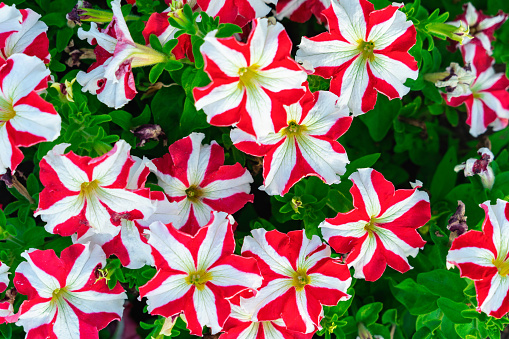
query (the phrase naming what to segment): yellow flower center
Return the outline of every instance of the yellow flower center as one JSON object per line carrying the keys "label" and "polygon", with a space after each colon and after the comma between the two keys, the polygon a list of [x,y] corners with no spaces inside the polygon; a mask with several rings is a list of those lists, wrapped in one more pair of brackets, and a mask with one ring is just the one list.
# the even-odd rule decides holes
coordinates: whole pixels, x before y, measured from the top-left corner
{"label": "yellow flower center", "polygon": [[99,182],[98,180],[94,180],[90,182],[85,182],[81,184],[81,186],[80,195],[85,196],[83,197],[89,198],[92,193],[99,187]]}
{"label": "yellow flower center", "polygon": [[297,122],[293,120],[289,122],[288,126],[284,129],[283,133],[288,137],[292,137],[301,135],[303,131],[305,131],[307,130],[306,126],[297,124]]}
{"label": "yellow flower center", "polygon": [[376,227],[375,218],[373,217],[371,217],[370,221],[364,226],[364,230],[369,233],[370,237],[373,233],[376,233]]}
{"label": "yellow flower center", "polygon": [[52,293],[52,296],[51,303],[58,303],[63,297],[67,292],[67,288],[65,287],[61,288],[59,288],[55,289]]}
{"label": "yellow flower center", "polygon": [[252,87],[255,85],[255,81],[252,80],[258,78],[258,70],[259,66],[255,64],[248,67],[241,67],[238,72],[239,76],[239,86],[240,88],[245,87]]}
{"label": "yellow flower center", "polygon": [[11,104],[5,102],[4,101],[5,105],[0,105],[0,127],[2,126],[11,119],[15,117],[16,113],[13,108]]}
{"label": "yellow flower center", "polygon": [[373,61],[375,57],[373,52],[375,47],[374,43],[370,41],[368,42],[359,39],[358,44],[358,49],[362,55],[362,57],[366,60],[368,60]]}
{"label": "yellow flower center", "polygon": [[200,270],[200,271],[191,272],[185,279],[186,283],[190,285],[194,285],[198,290],[203,290],[205,287],[206,283],[212,279],[212,274],[204,270]]}
{"label": "yellow flower center", "polygon": [[197,202],[203,196],[203,192],[201,188],[198,186],[193,185],[184,191],[186,192],[187,198],[193,202]]}
{"label": "yellow flower center", "polygon": [[493,259],[492,262],[498,270],[500,276],[501,275],[503,277],[507,276],[509,273],[509,260],[504,261],[504,259],[500,258],[496,258],[498,259]]}
{"label": "yellow flower center", "polygon": [[295,287],[296,291],[300,291],[305,288],[304,287],[310,283],[310,277],[306,274],[306,270],[302,269],[299,269],[293,273],[292,278],[293,278],[292,285]]}

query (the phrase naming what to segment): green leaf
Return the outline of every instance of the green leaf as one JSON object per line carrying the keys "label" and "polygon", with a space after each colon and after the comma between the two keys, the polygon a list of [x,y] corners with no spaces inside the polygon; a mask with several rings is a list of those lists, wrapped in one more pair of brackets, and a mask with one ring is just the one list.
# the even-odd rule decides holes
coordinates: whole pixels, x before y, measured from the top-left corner
{"label": "green leaf", "polygon": [[174,60],[170,60],[164,64],[164,68],[168,71],[175,71],[183,68],[183,64],[181,62]]}
{"label": "green leaf", "polygon": [[117,110],[109,113],[112,119],[112,121],[126,131],[130,131],[132,124],[131,126],[132,115],[128,112],[121,110]]}
{"label": "green leaf", "polygon": [[436,301],[439,297],[435,295],[425,287],[418,284],[410,278],[408,278],[398,284],[396,284],[391,280],[390,288],[395,298],[407,308],[409,312],[413,315],[427,314],[434,310],[438,307]]}
{"label": "green leaf", "polygon": [[58,52],[62,52],[67,46],[73,34],[73,30],[68,27],[64,27],[66,28],[60,29],[58,30],[56,36],[56,47],[58,51]]}
{"label": "green leaf", "polygon": [[361,322],[365,324],[367,326],[374,324],[377,320],[379,316],[379,314],[383,307],[383,304],[380,302],[376,302],[366,305],[362,306],[357,312],[355,316],[357,322]]}
{"label": "green leaf", "polygon": [[149,38],[150,46],[155,50],[161,52],[163,52],[163,48],[160,41],[156,35],[154,34],[150,34]]}
{"label": "green leaf", "polygon": [[215,36],[217,38],[224,38],[231,37],[233,34],[238,33],[242,33],[242,29],[238,26],[234,24],[229,23],[220,24],[218,30]]}
{"label": "green leaf", "polygon": [[452,321],[456,323],[469,323],[473,320],[463,317],[461,313],[463,310],[467,310],[469,307],[462,303],[455,302],[445,297],[441,297],[441,298],[437,300],[437,304],[444,314]]}
{"label": "green leaf", "polygon": [[374,141],[381,141],[387,134],[393,124],[393,121],[397,116],[401,108],[401,100],[390,100],[383,95],[378,95],[376,104],[373,110],[359,117],[366,125],[368,128],[369,134]]}
{"label": "green leaf", "polygon": [[467,284],[467,282],[456,273],[454,272],[443,269],[439,269],[428,272],[420,273],[417,277],[417,283],[425,287],[434,294],[439,296],[448,298],[457,302],[463,302],[465,298],[463,291]]}
{"label": "green leaf", "polygon": [[163,52],[166,54],[170,54],[173,49],[175,48],[178,43],[178,40],[176,39],[172,39],[165,43],[165,44],[163,47]]}
{"label": "green leaf", "polygon": [[180,126],[184,134],[189,134],[194,131],[206,128],[210,126],[207,122],[206,114],[201,110],[197,112],[193,100],[186,97],[184,104],[184,109],[182,115],[180,119]]}
{"label": "green leaf", "polygon": [[430,190],[432,200],[436,201],[444,197],[448,192],[452,190],[455,186],[457,175],[455,171],[454,172],[454,167],[458,164],[456,147],[451,146],[444,156],[438,166],[432,180]]}
{"label": "green leaf", "polygon": [[162,73],[165,69],[165,64],[161,63],[154,65],[151,69],[149,75],[149,80],[151,83],[155,83],[161,75]]}
{"label": "green leaf", "polygon": [[359,158],[351,162],[346,166],[347,170],[344,176],[345,177],[347,177],[358,169],[361,168],[368,168],[373,166],[380,157],[382,153],[374,153]]}
{"label": "green leaf", "polygon": [[397,310],[395,309],[390,309],[386,311],[385,311],[382,317],[382,323],[385,324],[396,324],[397,322]]}
{"label": "green leaf", "polygon": [[141,125],[146,124],[150,122],[151,115],[151,111],[149,105],[146,105],[142,112],[139,116],[133,118],[132,121],[132,126],[136,127]]}
{"label": "green leaf", "polygon": [[448,106],[446,106],[446,115],[447,119],[451,125],[451,126],[455,127],[458,125],[459,121],[459,117],[458,113],[456,109]]}

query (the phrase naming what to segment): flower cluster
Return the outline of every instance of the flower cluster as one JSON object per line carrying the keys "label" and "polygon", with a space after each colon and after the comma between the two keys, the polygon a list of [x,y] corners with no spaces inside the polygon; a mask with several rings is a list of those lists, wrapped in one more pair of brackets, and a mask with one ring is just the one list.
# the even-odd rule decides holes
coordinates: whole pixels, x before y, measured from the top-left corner
{"label": "flower cluster", "polygon": [[[440,268],[444,277],[456,274],[441,268],[455,266],[476,285],[477,310],[499,319],[509,312],[509,202],[495,198],[508,197],[507,176],[499,168],[509,165],[505,135],[478,150],[479,158],[461,163],[447,153],[433,173],[433,158],[444,138],[428,114],[438,107],[450,110],[465,103],[470,134],[476,137],[491,129],[498,132],[509,124],[509,78],[495,66],[494,31],[504,23],[508,15],[487,16],[468,3],[456,21],[445,23],[446,15],[431,14],[425,19],[418,0],[413,6],[394,3],[378,10],[369,0],[172,0],[151,2],[111,0],[111,12],[80,1],[67,17],[69,26],[53,36],[43,21],[66,25],[52,16],[0,3],[0,180],[23,179],[13,188],[28,200],[0,212],[0,243],[13,253],[0,252],[0,321],[23,327],[27,338],[99,338],[119,319],[115,338],[129,325],[123,317],[135,298],[146,306],[145,312],[162,318],[153,323],[151,337],[175,336],[171,329],[180,318],[179,328],[199,337],[205,333],[225,339],[295,338],[309,339],[317,333],[346,337],[338,324],[347,323],[350,337],[404,337],[392,308],[384,311],[383,322],[394,326],[390,333],[373,325],[383,307],[364,308],[374,297],[354,297],[354,283],[373,294],[379,286],[396,291],[394,300],[412,309],[404,315],[426,321],[413,296],[412,279],[425,280],[412,266]],[[432,35],[438,28],[465,30],[470,32],[444,72],[419,74],[419,69],[437,69],[441,57],[432,53],[414,53],[427,39],[432,52]],[[461,201],[448,226],[440,227],[450,200],[466,193],[483,196],[485,216],[481,231],[467,230],[465,214],[471,211]],[[442,319],[467,323],[466,292],[454,301],[462,316],[453,317],[443,288],[421,287]],[[48,84],[61,76],[55,56],[73,50],[93,60],[89,68],[64,76],[47,91]],[[302,39],[295,49],[283,24],[290,20],[302,23],[313,17],[324,33]],[[425,169],[412,174],[431,182],[428,190],[418,179],[411,189],[395,189],[411,176],[395,168],[409,160]],[[461,169],[467,176],[480,175],[483,188],[449,185]],[[26,178],[17,170],[24,157],[21,149],[43,142],[51,142],[25,154],[35,170]],[[363,155],[374,147],[395,152],[375,165],[380,154]],[[423,252],[441,262],[433,266],[416,256]],[[439,329],[428,324],[419,331],[430,338]],[[339,320],[351,303],[358,315]],[[422,98],[413,93],[401,103],[393,102],[421,89],[430,95]],[[406,137],[422,128],[421,138],[413,144]],[[352,133],[356,126],[367,127],[372,138],[363,141],[366,131]],[[478,329],[454,328],[464,338]],[[63,40],[72,29],[82,41]],[[116,109],[105,114],[97,113],[98,104]],[[397,135],[395,142],[384,138],[392,127]],[[449,137],[451,155],[460,143]],[[82,93],[71,94],[74,81]],[[58,40],[51,52],[49,37]],[[98,126],[111,120],[117,127]],[[264,199],[269,208],[253,204]],[[454,114],[446,116],[454,126]],[[413,119],[425,111],[423,120]]]}

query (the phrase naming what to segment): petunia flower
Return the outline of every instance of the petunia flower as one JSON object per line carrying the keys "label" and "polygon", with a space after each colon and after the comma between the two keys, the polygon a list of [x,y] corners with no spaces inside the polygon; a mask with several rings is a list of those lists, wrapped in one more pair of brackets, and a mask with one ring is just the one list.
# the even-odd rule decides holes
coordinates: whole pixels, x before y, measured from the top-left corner
{"label": "petunia flower", "polygon": [[467,277],[474,280],[477,296],[477,310],[494,317],[500,318],[509,312],[509,260],[508,236],[509,232],[509,203],[498,198],[496,205],[490,205],[488,201],[480,205],[485,210],[485,219],[482,226],[482,232],[471,230],[456,238],[453,242],[447,256],[448,263],[456,265],[459,269],[462,277]]}
{"label": "petunia flower", "polygon": [[[223,328],[224,332],[219,338],[222,339],[257,339],[261,338],[288,339],[311,339],[314,333],[313,332],[306,334],[288,330],[283,320],[279,319],[270,321],[252,321],[253,311],[245,307],[245,299],[235,297],[230,300],[232,311]],[[238,299],[233,302],[231,301],[234,299]]]}
{"label": "petunia flower", "polygon": [[0,293],[4,292],[9,284],[9,278],[8,276],[9,272],[9,267],[5,264],[1,262],[0,263]]}
{"label": "petunia flower", "polygon": [[351,0],[340,3],[332,1],[330,7],[321,13],[328,19],[329,31],[312,38],[303,37],[296,56],[297,62],[309,62],[314,69],[314,74],[327,78],[332,78],[330,91],[340,96],[339,104],[347,106],[354,115],[360,115],[374,108],[376,101],[377,91],[392,99],[401,98],[409,92],[409,88],[403,84],[407,78],[415,80],[418,75],[417,61],[407,52],[416,43],[416,31],[411,21],[408,21],[405,14],[397,9],[404,5],[392,5],[380,10],[374,10],[374,6],[366,0]]}
{"label": "petunia flower", "polygon": [[255,297],[243,300],[243,306],[252,312],[252,322],[282,319],[288,330],[309,333],[321,328],[319,324],[323,314],[322,305],[334,306],[341,300],[346,300],[351,297],[345,293],[352,282],[350,273],[346,265],[340,264],[338,260],[330,258],[331,253],[330,247],[322,243],[319,237],[315,235],[309,240],[303,230],[290,232],[285,234],[275,230],[267,232],[263,229],[254,229],[251,237],[245,237],[241,255],[256,258],[263,277],[263,284]]}
{"label": "petunia flower", "polygon": [[320,91],[314,94],[308,91],[300,101],[290,106],[285,106],[286,114],[281,119],[273,121],[277,133],[271,133],[264,137],[259,138],[258,143],[253,136],[239,129],[232,130],[231,139],[237,148],[249,154],[264,157],[263,164],[264,185],[260,189],[264,190],[270,195],[278,194],[282,196],[288,192],[291,187],[304,177],[312,175],[319,177],[328,184],[340,183],[339,175],[344,174],[349,160],[343,147],[336,140],[348,130],[352,121],[345,106],[341,107],[337,105],[338,98],[335,94],[324,91]]}
{"label": "petunia flower", "polygon": [[322,20],[322,11],[330,6],[330,0],[278,0],[276,8],[277,12],[276,16],[280,21],[284,18],[288,18],[293,21],[301,23],[308,21],[313,14],[317,18],[319,22]]}
{"label": "petunia flower", "polygon": [[[457,20],[447,23],[456,26],[463,25],[468,27],[469,34],[471,38],[467,38],[463,43],[463,46],[470,44],[476,44],[482,47],[488,55],[492,55],[492,51],[491,42],[495,40],[494,33],[507,19],[508,15],[504,13],[500,10],[497,16],[489,16],[484,14],[481,10],[478,10],[470,2],[463,4],[464,12],[456,17]],[[452,40],[452,48],[455,49],[459,46],[458,42]]]}
{"label": "petunia flower", "polygon": [[273,120],[284,114],[283,104],[288,105],[295,103],[304,95],[303,82],[308,78],[306,74],[295,61],[290,58],[291,42],[283,26],[279,23],[270,26],[267,19],[255,19],[253,23],[253,28],[249,36],[247,44],[240,43],[234,37],[222,39],[215,38],[215,31],[210,33],[204,38],[205,42],[200,48],[205,60],[205,70],[213,81],[208,86],[193,89],[196,108],[203,109],[207,116],[208,122],[216,126],[226,126],[235,125],[245,131],[258,137],[264,136],[274,131],[274,125]]}
{"label": "petunia flower", "polygon": [[482,147],[477,152],[481,159],[470,158],[465,162],[454,167],[454,171],[457,172],[463,170],[465,177],[474,176],[476,174],[480,176],[483,186],[488,189],[492,188],[495,180],[495,176],[493,170],[489,164],[494,160],[494,156],[492,152],[488,148]]}
{"label": "petunia flower", "polygon": [[19,10],[14,6],[8,6],[2,2],[0,5],[0,49],[3,49],[5,46],[6,39],[15,32],[20,31],[21,27],[22,16]]}
{"label": "petunia flower", "polygon": [[120,8],[120,0],[114,0],[111,2],[113,13],[113,19],[105,29],[100,29],[93,21],[88,32],[79,27],[78,34],[79,39],[86,39],[91,44],[97,44],[95,51],[97,61],[92,64],[87,72],[80,71],[75,79],[83,86],[82,91],[97,95],[99,100],[109,106],[118,109],[134,98],[137,92],[131,68],[151,65],[167,61],[167,56],[147,46],[135,43],[131,36]]}
{"label": "petunia flower", "polygon": [[327,219],[320,224],[321,230],[324,238],[336,252],[348,254],[346,261],[349,267],[355,267],[354,277],[374,281],[380,278],[388,265],[398,271],[403,273],[413,268],[408,264],[407,256],[415,257],[424,246],[425,242],[416,230],[427,222],[431,218],[428,193],[415,189],[403,189],[395,191],[392,183],[386,180],[382,174],[370,168],[363,168],[352,174],[349,179],[354,183],[350,191],[355,209],[347,213],[339,213],[335,218]]}
{"label": "petunia flower", "polygon": [[183,34],[175,38],[175,34],[179,29],[174,27],[169,24],[169,17],[171,16],[175,17],[181,15],[185,1],[179,0],[174,0],[166,10],[161,13],[155,13],[151,14],[142,32],[147,46],[149,43],[150,35],[155,34],[163,47],[169,40],[177,39],[178,43],[172,51],[172,53],[178,61],[187,56],[192,62],[194,59],[192,53],[191,37],[187,34]]}
{"label": "petunia flower", "polygon": [[105,233],[114,236],[120,232],[120,219],[136,220],[146,218],[154,212],[155,207],[150,199],[150,192],[148,188],[132,189],[127,188],[130,168],[134,165],[134,160],[129,156],[130,147],[125,141],[120,140],[115,145],[112,150],[100,157],[94,158],[79,156],[71,152],[64,154],[65,150],[70,144],[57,144],[40,162],[40,175],[41,181],[45,187],[40,195],[39,205],[34,216],[41,216],[42,220],[46,222],[45,228],[48,232],[68,237],[77,231],[79,238],[91,228],[96,233]]}
{"label": "petunia flower", "polygon": [[46,338],[67,339],[84,338],[91,339],[98,338],[98,330],[105,328],[112,320],[120,320],[123,312],[123,305],[127,297],[119,282],[111,291],[107,285],[105,279],[96,280],[96,268],[104,267],[106,260],[105,256],[100,247],[80,244],[74,244],[62,251],[59,259],[53,250],[43,250],[31,249],[21,254],[27,261],[20,264],[16,270],[14,284],[18,292],[27,296],[28,300],[24,301],[19,310],[19,319],[15,325],[23,326],[28,338]]}
{"label": "petunia flower", "polygon": [[166,226],[160,222],[156,222],[150,225],[149,236],[149,243],[152,247],[157,273],[147,284],[139,288],[141,297],[147,297],[148,310],[150,314],[160,315],[167,317],[183,312],[192,335],[202,335],[202,327],[207,326],[211,328],[212,334],[219,332],[230,314],[230,305],[227,299],[245,290],[259,288],[262,281],[256,261],[251,258],[246,258],[234,255],[235,243],[232,229],[233,219],[225,213],[215,211],[210,221],[205,227],[200,229],[194,237],[179,231],[170,225]]}
{"label": "petunia flower", "polygon": [[201,145],[205,135],[201,133],[193,133],[187,137],[177,141],[169,147],[169,154],[165,154],[162,158],[155,159],[148,165],[151,171],[157,175],[159,185],[163,188],[170,202],[177,202],[179,219],[173,222],[174,227],[190,234],[195,234],[198,229],[209,222],[212,211],[221,211],[232,214],[239,210],[248,202],[253,202],[253,196],[249,194],[250,190],[250,184],[253,180],[249,172],[238,163],[232,166],[224,166],[224,150],[214,141],[209,145]]}
{"label": "petunia flower", "polygon": [[15,54],[7,59],[4,65],[0,67],[0,175],[5,174],[8,167],[13,172],[23,159],[23,155],[19,148],[31,146],[44,141],[53,141],[60,135],[61,125],[61,119],[51,104],[41,98],[34,90],[47,88],[47,78],[50,72],[41,60],[35,57],[22,54]]}
{"label": "petunia flower", "polygon": [[509,80],[503,72],[496,73],[493,67],[494,59],[488,56],[486,52],[482,46],[475,44],[469,44],[461,48],[465,64],[470,64],[473,73],[476,77],[469,90],[460,96],[449,98],[444,94],[447,104],[455,107],[465,103],[468,116],[466,122],[470,127],[470,134],[476,137],[485,132],[488,127],[492,127],[494,131],[501,130],[507,126],[509,117],[509,93],[506,91],[509,86]]}
{"label": "petunia flower", "polygon": [[[91,228],[84,234],[78,238],[76,234],[72,235],[73,243],[87,243],[100,245],[108,258],[111,254],[116,255],[124,267],[131,269],[137,269],[147,265],[153,265],[154,260],[151,254],[151,247],[147,244],[147,239],[143,234],[150,224],[155,221],[160,221],[166,224],[178,220],[178,208],[176,203],[170,203],[163,192],[156,191],[151,191],[150,197],[155,206],[155,210],[153,214],[142,219],[130,220],[128,215],[119,214],[117,218],[120,219],[119,232],[116,236],[106,233],[97,233]],[[147,158],[141,159],[132,155],[132,158],[135,162],[129,172],[128,182],[126,189],[133,190],[144,189],[147,178],[150,172],[147,166],[149,162]]]}
{"label": "petunia flower", "polygon": [[[0,324],[7,322],[13,322],[13,315],[13,308],[12,304],[8,301],[2,301],[0,304]],[[5,291],[9,283],[9,279],[8,275],[9,267],[1,262],[0,263],[0,293]],[[18,319],[14,319],[15,322]]]}
{"label": "petunia flower", "polygon": [[424,79],[433,81],[436,77],[435,86],[441,88],[445,88],[447,100],[451,100],[453,98],[470,93],[470,88],[476,77],[468,63],[465,67],[461,67],[459,64],[452,62],[449,67],[447,67],[445,72],[428,74],[424,75]]}
{"label": "petunia flower", "polygon": [[221,23],[233,23],[242,27],[243,26],[253,19],[265,17],[271,10],[270,5],[276,5],[278,0],[196,0],[199,7],[211,17],[219,17]]}
{"label": "petunia flower", "polygon": [[21,27],[7,37],[3,46],[0,42],[0,58],[5,60],[14,54],[19,53],[31,56],[35,56],[42,60],[46,64],[50,63],[49,42],[47,35],[48,27],[43,21],[39,20],[42,16],[29,8],[17,10],[14,6],[5,6],[0,9],[0,13],[7,7],[18,11],[21,16]]}

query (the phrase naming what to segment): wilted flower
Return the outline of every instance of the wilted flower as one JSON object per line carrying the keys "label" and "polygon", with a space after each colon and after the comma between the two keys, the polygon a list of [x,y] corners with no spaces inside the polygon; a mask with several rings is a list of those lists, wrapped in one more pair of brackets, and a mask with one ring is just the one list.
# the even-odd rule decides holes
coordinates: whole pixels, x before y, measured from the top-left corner
{"label": "wilted flower", "polygon": [[455,166],[454,170],[457,172],[463,170],[466,177],[472,176],[476,174],[480,176],[483,186],[488,189],[492,189],[495,179],[493,169],[489,165],[494,159],[494,154],[487,148],[483,147],[476,152],[480,155],[480,159],[470,158],[465,162],[459,165]]}
{"label": "wilted flower", "polygon": [[424,79],[430,81],[435,82],[435,86],[441,88],[445,88],[447,100],[451,100],[451,98],[456,97],[470,93],[470,88],[476,77],[468,63],[463,67],[459,66],[459,64],[452,62],[450,66],[446,68],[446,72],[430,74],[425,74]]}
{"label": "wilted flower", "polygon": [[167,143],[167,138],[165,134],[160,125],[154,124],[145,124],[137,127],[130,132],[134,134],[134,136],[140,139],[140,142],[135,146],[139,147],[143,147],[147,141],[151,140],[155,140],[159,141],[160,137],[164,142],[165,147]]}

